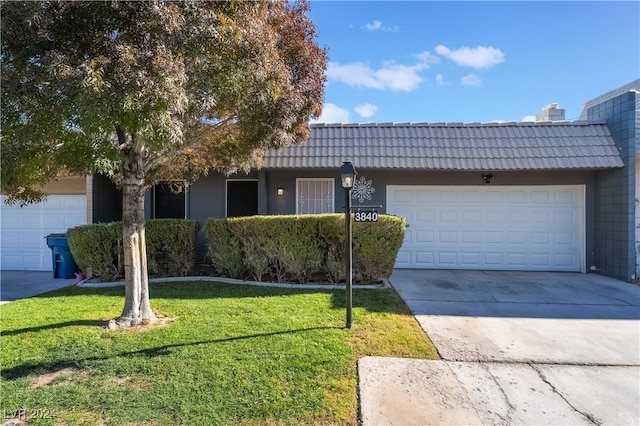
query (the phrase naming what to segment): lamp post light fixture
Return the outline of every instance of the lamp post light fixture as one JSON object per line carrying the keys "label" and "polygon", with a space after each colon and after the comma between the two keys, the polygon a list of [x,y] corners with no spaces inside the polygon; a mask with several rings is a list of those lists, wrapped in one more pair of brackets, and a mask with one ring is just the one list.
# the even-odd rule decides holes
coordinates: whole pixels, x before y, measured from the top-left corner
{"label": "lamp post light fixture", "polygon": [[341,182],[345,192],[345,264],[346,274],[345,278],[346,292],[346,328],[349,329],[352,325],[352,282],[353,278],[352,263],[352,237],[351,214],[351,193],[357,173],[355,168],[351,161],[345,161],[340,169]]}

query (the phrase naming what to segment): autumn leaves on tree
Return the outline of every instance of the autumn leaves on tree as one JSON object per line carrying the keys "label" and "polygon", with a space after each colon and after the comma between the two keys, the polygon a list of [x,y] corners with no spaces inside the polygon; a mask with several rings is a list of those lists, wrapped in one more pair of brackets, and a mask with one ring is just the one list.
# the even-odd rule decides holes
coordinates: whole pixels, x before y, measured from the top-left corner
{"label": "autumn leaves on tree", "polygon": [[309,135],[308,120],[321,115],[327,52],[315,43],[315,27],[307,16],[308,4],[283,1],[175,2],[153,1],[108,1],[94,2],[46,1],[42,2],[8,2],[3,4],[1,37],[2,83],[2,191],[13,202],[33,202],[42,199],[41,186],[46,182],[68,172],[105,174],[123,189],[123,227],[126,285],[125,308],[116,323],[126,326],[155,321],[149,302],[144,229],[144,196],[147,189],[161,180],[181,179],[189,182],[212,170],[228,173],[260,166],[264,149],[290,146],[304,141]]}

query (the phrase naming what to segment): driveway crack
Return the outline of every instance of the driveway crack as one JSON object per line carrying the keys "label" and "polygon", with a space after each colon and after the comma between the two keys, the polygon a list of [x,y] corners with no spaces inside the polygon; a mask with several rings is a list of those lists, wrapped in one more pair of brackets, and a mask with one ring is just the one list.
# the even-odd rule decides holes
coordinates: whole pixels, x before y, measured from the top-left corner
{"label": "driveway crack", "polygon": [[512,404],[502,386],[498,380],[491,371],[488,364],[484,363],[479,363],[497,387],[502,395],[505,402],[507,406],[507,412],[505,417],[499,413],[494,413],[507,425],[513,424],[512,423],[511,419],[517,408]]}
{"label": "driveway crack", "polygon": [[573,410],[583,416],[592,424],[597,426],[601,426],[603,424],[596,419],[593,415],[579,410],[572,404],[568,401],[566,397],[548,380],[542,371],[533,364],[528,364],[538,375],[542,381],[548,385],[552,390],[556,394]]}

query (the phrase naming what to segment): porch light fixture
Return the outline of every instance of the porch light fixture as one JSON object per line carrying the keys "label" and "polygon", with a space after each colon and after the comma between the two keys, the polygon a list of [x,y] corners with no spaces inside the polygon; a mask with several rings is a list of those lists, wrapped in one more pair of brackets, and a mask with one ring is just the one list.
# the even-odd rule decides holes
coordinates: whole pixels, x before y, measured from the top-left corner
{"label": "porch light fixture", "polygon": [[346,324],[345,328],[350,329],[352,325],[352,281],[353,277],[352,264],[352,237],[351,214],[351,192],[357,173],[355,168],[351,161],[347,161],[340,167],[341,182],[345,192],[345,264],[346,274],[345,278],[346,292]]}
{"label": "porch light fixture", "polygon": [[277,189],[277,195],[280,196],[284,196],[285,192],[284,188],[280,187],[278,188]]}

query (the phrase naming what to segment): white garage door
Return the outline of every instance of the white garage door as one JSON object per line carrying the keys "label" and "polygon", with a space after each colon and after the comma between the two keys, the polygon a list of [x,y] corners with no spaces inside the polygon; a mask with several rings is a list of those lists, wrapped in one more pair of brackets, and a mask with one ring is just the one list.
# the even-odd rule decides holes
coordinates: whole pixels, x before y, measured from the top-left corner
{"label": "white garage door", "polygon": [[52,271],[52,264],[51,251],[47,245],[45,237],[51,233],[64,233],[71,227],[86,224],[86,195],[50,195],[45,202],[26,206],[22,208],[18,205],[8,205],[4,204],[5,196],[2,196],[2,203],[0,207],[1,221],[1,250],[0,269],[13,270]]}
{"label": "white garage door", "polygon": [[563,186],[387,186],[387,213],[405,217],[409,225],[395,265],[399,268],[509,270],[567,271],[584,271],[584,189],[583,185]]}

